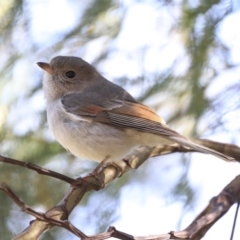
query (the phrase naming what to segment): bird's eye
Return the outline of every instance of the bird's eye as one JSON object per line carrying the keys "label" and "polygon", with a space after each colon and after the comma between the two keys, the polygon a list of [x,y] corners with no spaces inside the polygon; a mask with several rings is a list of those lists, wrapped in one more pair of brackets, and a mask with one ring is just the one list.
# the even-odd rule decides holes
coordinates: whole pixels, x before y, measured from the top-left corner
{"label": "bird's eye", "polygon": [[67,78],[74,78],[76,74],[75,73],[74,71],[67,71],[65,74]]}

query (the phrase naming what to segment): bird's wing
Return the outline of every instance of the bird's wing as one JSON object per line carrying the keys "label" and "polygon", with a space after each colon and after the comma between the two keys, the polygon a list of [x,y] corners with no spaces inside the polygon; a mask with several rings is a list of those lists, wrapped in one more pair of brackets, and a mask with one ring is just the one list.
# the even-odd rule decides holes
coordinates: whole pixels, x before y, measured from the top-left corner
{"label": "bird's wing", "polygon": [[98,96],[98,93],[91,94],[85,93],[73,93],[63,97],[61,102],[64,109],[67,113],[75,116],[76,120],[79,116],[79,120],[85,118],[92,121],[99,122],[122,128],[128,128],[159,135],[162,137],[200,152],[212,154],[225,160],[232,161],[233,159],[223,154],[192,142],[187,138],[172,129],[165,124],[164,120],[148,107],[135,101],[131,101],[127,100],[127,95],[118,96],[110,98],[107,96]]}

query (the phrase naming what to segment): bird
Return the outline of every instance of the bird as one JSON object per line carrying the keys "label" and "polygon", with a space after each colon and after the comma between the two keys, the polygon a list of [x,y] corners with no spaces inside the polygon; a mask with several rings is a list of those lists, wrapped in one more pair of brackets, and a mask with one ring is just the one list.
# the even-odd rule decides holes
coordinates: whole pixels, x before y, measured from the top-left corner
{"label": "bird", "polygon": [[108,156],[108,161],[117,161],[123,159],[134,148],[141,145],[153,146],[160,145],[166,145],[176,143],[199,152],[213,155],[227,161],[232,161],[233,158],[216,151],[200,145],[192,141],[169,127],[161,117],[149,107],[139,102],[120,86],[104,78],[96,69],[96,68],[81,58],[73,56],[58,56],[51,59],[50,63],[42,62],[37,63],[39,67],[43,69],[45,73],[43,79],[43,88],[46,100],[47,119],[49,127],[54,137],[64,148],[68,150],[75,156],[84,159],[100,162]]}

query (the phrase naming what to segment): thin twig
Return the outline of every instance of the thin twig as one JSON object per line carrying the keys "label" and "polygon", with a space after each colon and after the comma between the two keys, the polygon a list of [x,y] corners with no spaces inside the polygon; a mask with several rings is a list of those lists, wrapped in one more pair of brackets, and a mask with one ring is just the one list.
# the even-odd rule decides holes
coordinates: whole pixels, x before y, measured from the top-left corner
{"label": "thin twig", "polygon": [[[113,227],[110,227],[107,232],[98,234],[91,236],[87,236],[74,226],[70,222],[66,220],[60,220],[50,217],[54,215],[50,210],[46,214],[37,212],[32,209],[26,205],[21,201],[5,183],[1,183],[0,187],[23,211],[37,218],[35,221],[43,221],[48,223],[48,228],[54,226],[58,226],[63,227],[82,239],[89,240],[104,240],[113,237],[120,239],[129,240],[158,240],[181,239],[188,239],[197,240],[201,239],[210,228],[215,223],[226,213],[235,202],[239,202],[240,198],[240,175],[233,180],[222,190],[218,196],[212,198],[209,204],[193,221],[185,230],[177,232],[173,231],[169,233],[151,236],[134,236],[117,230]],[[59,213],[61,214],[62,208],[58,206],[59,210],[55,208],[54,217]],[[87,176],[88,180],[83,184],[88,184],[89,179],[95,175]],[[65,211],[66,216],[68,215]],[[20,238],[14,238],[17,239],[22,239]]]}
{"label": "thin twig", "polygon": [[232,228],[230,240],[233,240],[234,233],[237,219],[239,208],[240,203],[238,203],[236,209],[235,213],[234,220]]}
{"label": "thin twig", "polygon": [[44,213],[37,212],[28,206],[21,200],[19,198],[11,189],[6,183],[1,183],[0,185],[0,189],[4,191],[21,209],[24,212],[35,217],[36,218],[42,221],[44,221],[56,226],[60,226],[68,230],[77,236],[83,238],[87,238],[87,236],[79,230],[68,221],[62,221],[47,217]]}
{"label": "thin twig", "polygon": [[32,163],[28,162],[21,161],[5,157],[0,155],[0,162],[3,162],[9,164],[20,166],[26,168],[28,168],[35,171],[39,174],[49,176],[53,178],[55,178],[66,182],[70,184],[75,181],[74,180],[74,179],[62,174],[56,172],[51,170],[46,169]]}
{"label": "thin twig", "polygon": [[[190,152],[191,150],[175,144],[167,146],[160,146],[153,148],[146,146],[141,146],[133,150],[133,152],[123,160],[117,161],[112,164],[111,163],[101,164],[88,176],[75,180],[63,175],[40,167],[36,165],[0,156],[0,161],[29,168],[41,174],[50,176],[71,183],[69,190],[60,202],[54,207],[46,212],[45,214],[36,212],[27,206],[5,185],[1,183],[1,188],[11,197],[22,210],[36,217],[38,219],[31,221],[30,225],[24,231],[14,238],[15,240],[36,239],[45,231],[54,226],[62,226],[83,239],[101,240],[111,237],[128,240],[132,239],[139,240],[150,240],[185,239],[192,239],[196,240],[201,238],[216,221],[224,215],[235,202],[239,201],[240,189],[240,175],[235,179],[216,197],[211,200],[209,205],[185,230],[178,232],[171,232],[166,234],[144,237],[136,237],[119,231],[114,228],[110,228],[108,232],[99,234],[92,236],[87,236],[84,234],[69,222],[67,220],[70,213],[88,191],[102,189],[107,184],[132,168],[137,168],[151,156],[170,154],[174,152]],[[236,150],[235,146],[230,146],[227,147],[228,151],[232,147]],[[237,152],[238,154],[240,152],[238,147]]]}

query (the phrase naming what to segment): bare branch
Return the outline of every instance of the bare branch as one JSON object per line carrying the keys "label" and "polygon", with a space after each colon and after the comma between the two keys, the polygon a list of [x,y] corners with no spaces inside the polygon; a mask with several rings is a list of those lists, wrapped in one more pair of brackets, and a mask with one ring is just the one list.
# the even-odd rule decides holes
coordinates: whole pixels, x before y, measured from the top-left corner
{"label": "bare branch", "polygon": [[[60,226],[68,230],[74,234],[82,239],[91,240],[103,240],[108,238],[113,237],[120,239],[129,240],[158,240],[181,239],[188,239],[197,240],[201,239],[210,228],[215,223],[227,212],[234,203],[240,202],[240,174],[235,179],[230,182],[220,193],[218,196],[212,198],[209,204],[193,221],[185,230],[177,232],[172,232],[164,234],[159,235],[145,236],[134,236],[117,230],[113,227],[109,227],[107,232],[91,236],[87,236],[79,230],[68,221],[57,220],[51,217],[47,216],[50,211],[46,214],[36,212],[24,204],[12,191],[6,184],[1,184],[0,188],[5,191],[7,195],[11,197],[16,204],[25,212],[37,218],[37,220],[32,221],[31,224],[24,232],[14,239],[30,239],[26,237],[29,232],[32,233],[32,230],[38,229],[39,225],[35,225],[38,223],[47,224],[49,229],[53,226]],[[34,225],[33,229],[30,231],[28,230]],[[36,238],[30,238],[33,239],[38,239]],[[40,234],[36,235],[39,236]]]}
{"label": "bare branch", "polygon": [[193,141],[199,144],[207,147],[211,149],[215,150],[219,152],[227,155],[231,157],[235,158],[236,161],[239,161],[240,159],[240,148],[236,145],[232,144],[222,143],[210,140],[204,139],[193,139]]}
{"label": "bare branch", "polygon": [[9,158],[5,157],[0,155],[0,162],[2,162],[14,165],[20,166],[26,168],[28,168],[35,171],[39,174],[49,176],[53,178],[55,178],[66,182],[70,184],[75,180],[71,178],[59,173],[46,169],[34,164],[29,162],[25,162]]}
{"label": "bare branch", "polygon": [[[68,221],[67,220],[70,213],[88,191],[102,189],[110,182],[123,174],[129,170],[138,167],[151,156],[156,156],[168,154],[175,152],[189,152],[191,150],[176,144],[173,145],[159,146],[153,148],[146,146],[141,146],[133,150],[131,154],[124,159],[113,163],[109,162],[106,160],[99,164],[93,172],[84,178],[79,178],[75,180],[49,170],[39,167],[35,165],[0,156],[0,161],[29,168],[41,174],[48,175],[70,183],[72,184],[68,191],[61,201],[54,207],[47,211],[45,214],[36,212],[24,204],[5,184],[1,184],[1,189],[5,191],[8,196],[12,198],[15,203],[25,212],[37,218],[31,222],[31,224],[20,234],[13,239],[15,240],[36,239],[45,231],[55,226],[60,226],[67,229],[82,239],[95,240],[105,239],[112,237],[123,239],[134,239],[138,240],[142,239],[146,240],[155,239],[195,239],[200,239],[217,220],[226,213],[233,203],[239,201],[240,190],[239,177],[234,180],[216,197],[211,200],[209,205],[185,230],[178,232],[171,232],[166,234],[144,237],[136,237],[119,231],[112,227],[105,233],[98,234],[93,236],[86,236]],[[238,157],[239,148],[233,145],[228,144],[226,149],[230,152],[233,151]],[[201,140],[207,144],[209,144],[209,141]],[[214,141],[215,147],[219,144]]]}
{"label": "bare branch", "polygon": [[[199,139],[196,138],[191,140],[196,143],[217,151],[221,153],[225,154],[231,157],[235,158],[235,161],[240,162],[240,147],[239,147],[236,145],[232,144],[222,143],[210,140],[204,139]],[[175,143],[174,144],[168,145],[160,145],[155,147],[151,156],[152,157],[160,155],[170,154],[176,152],[183,152],[181,153],[190,152],[196,152],[196,151],[180,145]],[[159,155],[158,153],[159,150]]]}

